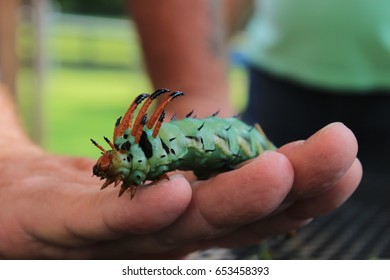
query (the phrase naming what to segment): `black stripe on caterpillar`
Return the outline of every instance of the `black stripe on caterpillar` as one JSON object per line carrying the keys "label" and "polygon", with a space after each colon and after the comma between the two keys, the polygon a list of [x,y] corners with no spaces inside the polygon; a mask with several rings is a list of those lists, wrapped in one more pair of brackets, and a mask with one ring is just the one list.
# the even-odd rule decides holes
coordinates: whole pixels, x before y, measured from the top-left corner
{"label": "black stripe on caterpillar", "polygon": [[[251,126],[241,121],[237,117],[225,118],[219,118],[217,112],[206,118],[191,118],[192,111],[183,119],[164,122],[165,114],[164,110],[170,101],[185,94],[179,91],[172,92],[165,97],[148,119],[147,112],[148,108],[156,97],[171,92],[167,89],[160,89],[151,94],[142,94],[137,97],[130,106],[124,116],[116,121],[112,143],[108,138],[104,137],[111,149],[107,150],[91,139],[92,143],[103,152],[93,168],[93,174],[105,180],[101,190],[113,183],[117,185],[122,182],[119,197],[130,187],[132,199],[135,195],[136,189],[147,180],[155,181],[164,178],[168,179],[167,172],[175,170],[192,170],[199,180],[206,179],[216,173],[224,172],[234,169],[237,164],[257,156],[266,150],[275,149],[274,145],[269,141],[258,124]],[[143,105],[135,117],[135,110],[139,104]]]}

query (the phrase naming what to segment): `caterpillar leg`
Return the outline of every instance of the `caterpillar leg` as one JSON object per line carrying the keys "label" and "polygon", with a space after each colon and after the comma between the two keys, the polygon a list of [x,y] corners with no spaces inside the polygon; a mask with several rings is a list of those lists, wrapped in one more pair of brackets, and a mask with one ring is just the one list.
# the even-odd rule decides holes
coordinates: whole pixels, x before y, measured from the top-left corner
{"label": "caterpillar leg", "polygon": [[[123,183],[121,186],[118,197],[121,197],[126,190],[130,189],[131,199],[134,197],[137,190],[138,186],[134,185],[130,185]],[[163,172],[156,180],[156,181],[160,180],[165,179],[169,180],[169,176],[164,173]],[[112,180],[110,184],[113,182]],[[116,185],[117,185],[116,181],[115,184]]]}
{"label": "caterpillar leg", "polygon": [[165,173],[162,173],[157,179],[157,180],[161,180],[165,179],[170,180],[169,176]]}
{"label": "caterpillar leg", "polygon": [[[113,183],[114,183],[114,187],[115,187],[123,180],[121,176],[119,176],[115,178],[107,178],[105,182],[103,184],[101,188],[101,190],[105,189],[107,187]],[[101,180],[103,179],[102,177]]]}
{"label": "caterpillar leg", "polygon": [[138,187],[134,185],[130,187],[131,197],[132,200],[135,195],[137,188]]}
{"label": "caterpillar leg", "polygon": [[123,183],[121,186],[118,196],[119,197],[121,197],[124,193],[126,190],[130,189],[131,194],[131,198],[132,200],[135,195],[137,188],[137,186],[136,185],[132,185],[127,183]]}
{"label": "caterpillar leg", "polygon": [[103,190],[104,189],[114,182],[114,180],[112,179],[107,179],[103,184],[100,190]]}

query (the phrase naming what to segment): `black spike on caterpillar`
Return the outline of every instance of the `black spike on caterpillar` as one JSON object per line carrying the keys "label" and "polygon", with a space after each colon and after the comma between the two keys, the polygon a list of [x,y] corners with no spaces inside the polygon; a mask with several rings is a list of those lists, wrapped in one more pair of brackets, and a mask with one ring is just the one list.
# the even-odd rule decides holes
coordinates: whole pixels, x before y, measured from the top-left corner
{"label": "black spike on caterpillar", "polygon": [[[104,137],[111,149],[107,151],[95,141],[91,139],[92,143],[103,152],[93,168],[93,174],[106,180],[103,185],[102,189],[113,183],[117,185],[122,182],[119,197],[130,187],[131,199],[135,196],[136,189],[147,180],[153,181],[169,177],[165,173],[175,170],[192,170],[199,179],[207,179],[213,174],[233,170],[237,164],[257,156],[266,150],[275,149],[274,145],[269,141],[258,124],[250,126],[240,121],[237,117],[225,118],[217,117],[218,111],[207,118],[185,118],[164,123],[165,112],[164,110],[170,101],[185,94],[179,91],[171,92],[167,89],[160,89],[151,94],[142,94],[137,97],[130,106],[124,116],[116,120],[112,143],[108,138]],[[151,115],[147,115],[148,108],[156,97],[170,92]],[[135,117],[135,109],[142,103],[144,103]]]}

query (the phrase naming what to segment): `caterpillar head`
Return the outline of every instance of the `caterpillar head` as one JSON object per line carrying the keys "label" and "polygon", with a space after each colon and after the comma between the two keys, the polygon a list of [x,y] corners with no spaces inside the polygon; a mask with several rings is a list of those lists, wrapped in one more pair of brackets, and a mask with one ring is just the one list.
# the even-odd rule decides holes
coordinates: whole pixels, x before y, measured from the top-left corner
{"label": "caterpillar head", "polygon": [[93,175],[104,178],[106,177],[109,172],[110,174],[110,168],[112,165],[113,158],[110,152],[105,152],[98,160],[94,166],[93,167]]}
{"label": "caterpillar head", "polygon": [[93,167],[93,175],[100,177],[102,180],[106,178],[106,182],[103,184],[102,189],[114,182],[116,186],[124,179],[128,172],[128,168],[122,168],[120,163],[122,159],[120,154],[116,149],[107,151],[95,141],[91,139],[92,143],[102,151],[102,154]]}
{"label": "caterpillar head", "polygon": [[[131,198],[133,198],[135,193],[136,187],[145,181],[146,174],[143,170],[142,166],[146,164],[145,161],[142,165],[139,161],[137,165],[133,166],[132,162],[124,150],[118,150],[108,139],[106,140],[113,149],[108,151],[91,139],[92,143],[102,151],[102,154],[96,163],[93,167],[93,175],[94,175],[106,180],[100,189],[103,189],[113,183],[116,187],[121,182],[123,182],[119,195],[120,197],[126,189],[131,188]],[[133,147],[133,152],[136,154],[140,152],[139,145],[134,145],[137,147]]]}
{"label": "caterpillar head", "polygon": [[[145,131],[151,132],[149,137],[155,139],[158,134],[165,116],[165,108],[170,101],[184,94],[179,91],[173,92],[166,97],[151,115],[149,119],[147,117],[147,109],[158,96],[171,91],[164,88],[155,91],[151,94],[141,94],[134,99],[124,116],[117,119],[113,135],[113,143],[107,137],[103,137],[112,149],[107,151],[95,141],[91,139],[92,143],[102,151],[102,155],[93,167],[93,174],[101,178],[106,180],[102,187],[102,189],[113,183],[116,185],[123,181],[121,188],[120,195],[127,189],[131,188],[131,197],[134,196],[136,187],[144,183],[147,179],[154,180],[160,177],[161,173],[157,172],[150,174],[151,167],[148,160],[152,154],[150,146],[150,141]],[[135,109],[142,103],[143,103],[137,115],[135,117]],[[165,173],[167,168],[163,167],[163,173]]]}

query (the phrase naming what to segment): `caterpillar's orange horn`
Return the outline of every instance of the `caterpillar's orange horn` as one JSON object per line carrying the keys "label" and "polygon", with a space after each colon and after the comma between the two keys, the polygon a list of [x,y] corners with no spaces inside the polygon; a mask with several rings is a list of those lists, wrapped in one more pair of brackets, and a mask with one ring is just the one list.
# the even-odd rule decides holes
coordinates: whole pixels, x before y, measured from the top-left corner
{"label": "caterpillar's orange horn", "polygon": [[125,130],[131,127],[132,122],[134,114],[134,112],[139,104],[150,95],[148,94],[144,93],[137,96],[128,109],[123,118],[118,118],[117,123],[116,121],[114,132],[113,139],[123,134]]}
{"label": "caterpillar's orange horn", "polygon": [[171,101],[176,98],[184,95],[184,93],[180,91],[175,91],[177,92],[173,92],[168,96],[166,97],[156,109],[152,116],[150,118],[147,124],[147,128],[150,129],[155,125],[159,118],[162,113],[170,101]]}
{"label": "caterpillar's orange horn", "polygon": [[156,138],[158,134],[165,117],[165,111],[163,110],[159,118],[157,123],[154,128],[152,135],[153,138]]}
{"label": "caterpillar's orange horn", "polygon": [[146,100],[145,101],[142,106],[138,113],[136,120],[135,118],[134,124],[132,128],[131,133],[132,136],[136,136],[136,135],[138,131],[142,120],[149,106],[150,106],[154,99],[155,99],[160,95],[170,91],[169,89],[163,88],[158,90],[157,90],[149,96],[150,97]]}

